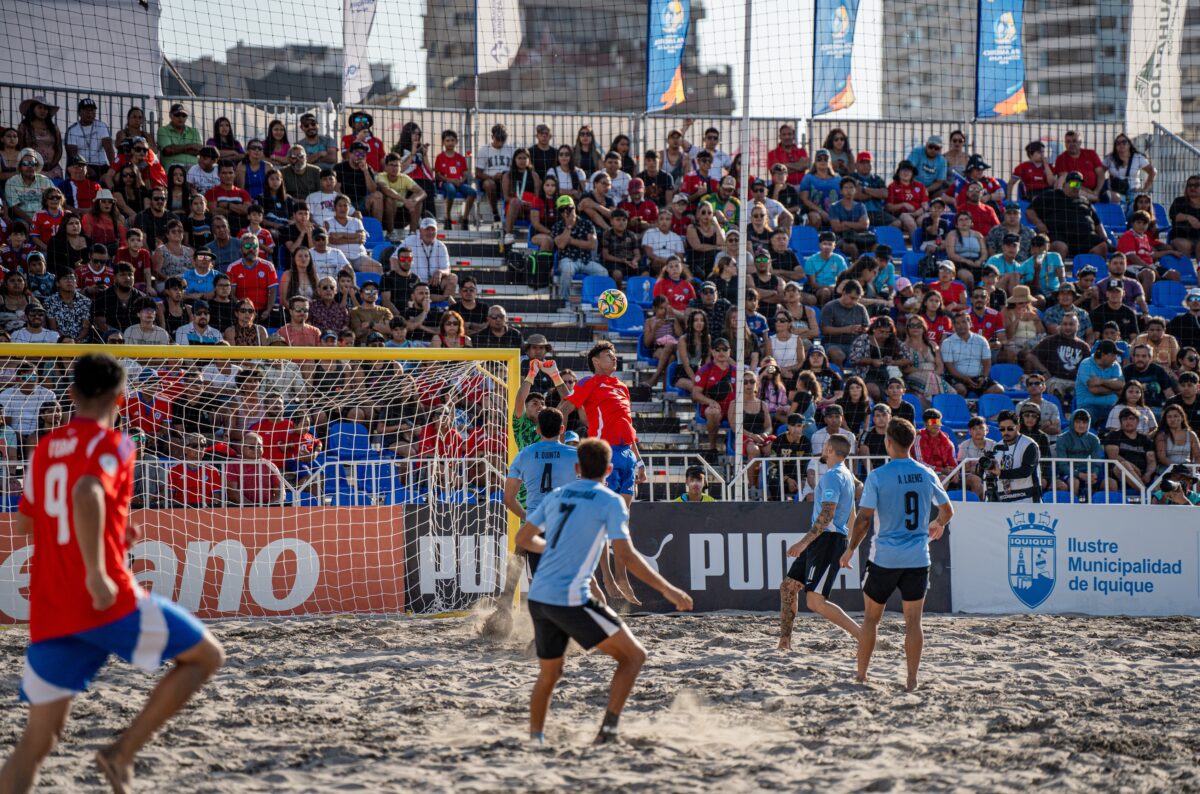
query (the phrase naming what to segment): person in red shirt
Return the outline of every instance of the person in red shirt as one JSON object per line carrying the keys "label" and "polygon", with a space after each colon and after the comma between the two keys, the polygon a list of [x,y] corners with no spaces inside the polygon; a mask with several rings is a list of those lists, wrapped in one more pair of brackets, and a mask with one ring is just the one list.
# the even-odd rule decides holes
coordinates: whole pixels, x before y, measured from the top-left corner
{"label": "person in red shirt", "polygon": [[680,189],[688,198],[692,207],[702,198],[706,195],[717,192],[719,188],[719,179],[711,173],[713,158],[712,153],[702,149],[696,157],[696,170],[684,176]]}
{"label": "person in red shirt", "polygon": [[787,181],[789,185],[798,186],[802,180],[810,164],[807,150],[802,146],[796,145],[796,130],[791,124],[783,124],[778,130],[778,146],[768,152],[768,168],[773,170],[775,165],[782,164],[787,168]]}
{"label": "person in red shirt", "polygon": [[965,286],[961,282],[955,281],[956,267],[952,261],[942,259],[939,263],[937,280],[929,285],[930,289],[941,295],[944,310],[953,314],[966,308],[967,303]]}
{"label": "person in red shirt", "polygon": [[[1180,280],[1180,272],[1166,268],[1157,268],[1155,262],[1163,256],[1172,253],[1172,249],[1165,246],[1157,247],[1154,240],[1149,236],[1148,231],[1153,220],[1149,213],[1142,211],[1134,211],[1130,217],[1130,228],[1119,237],[1117,250],[1125,254],[1133,274],[1143,281],[1135,268],[1148,268],[1150,272],[1156,273],[1158,278],[1168,280]],[[1154,278],[1149,279],[1152,286]]]}
{"label": "person in red shirt", "polygon": [[254,203],[249,193],[235,184],[236,168],[231,161],[224,161],[220,164],[218,172],[220,183],[205,193],[205,198],[214,217],[224,217],[229,222],[231,231],[235,235],[245,227],[250,206]]}
{"label": "person in red shirt", "polygon": [[0,791],[28,791],[35,783],[39,767],[63,732],[74,696],[84,691],[112,653],[150,672],[172,658],[176,665],[158,682],[141,713],[116,741],[98,750],[95,761],[114,790],[129,790],[136,753],[223,663],[223,649],[193,616],[156,594],[148,595],[138,586],[126,563],[129,545],[137,538],[127,523],[133,493],[136,444],[113,428],[125,384],[125,371],[112,356],[98,352],[78,358],[69,391],[77,416],[41,438],[26,467],[25,485],[16,520],[17,535],[32,535],[33,547],[29,584],[30,636],[20,696],[31,704],[25,732],[0,771]]}
{"label": "person in red shirt", "polygon": [[369,147],[365,158],[368,165],[374,172],[380,172],[384,170],[385,148],[383,142],[372,134],[373,118],[369,113],[359,111],[351,114],[349,118],[351,133],[342,137],[341,142],[341,150],[344,155],[349,152],[352,144],[356,142],[363,142]]}
{"label": "person in red shirt", "polygon": [[117,176],[124,167],[131,164],[139,171],[146,188],[167,187],[167,174],[156,154],[150,149],[145,139],[140,136],[122,140],[122,151],[129,144],[129,150],[120,154],[104,178],[108,187],[115,189]]}
{"label": "person in red shirt", "polygon": [[1002,313],[988,306],[988,291],[981,287],[976,287],[971,294],[971,305],[968,313],[971,321],[971,330],[985,338],[993,348],[997,347],[1004,333],[1004,322]]}
{"label": "person in red shirt", "polygon": [[655,202],[645,198],[645,182],[639,178],[634,178],[629,181],[627,199],[619,204],[618,208],[625,210],[629,216],[629,229],[640,238],[641,234],[656,224],[659,209]]}
{"label": "person in red shirt", "polygon": [[453,201],[461,198],[464,202],[460,222],[462,230],[468,229],[470,213],[477,196],[475,189],[470,186],[468,165],[464,156],[456,151],[458,136],[456,132],[448,129],[442,133],[442,152],[438,154],[434,162],[434,169],[446,207],[446,229],[453,229],[453,222],[451,216]]}
{"label": "person in red shirt", "polygon": [[68,178],[62,184],[66,204],[79,210],[89,210],[97,193],[101,187],[98,183],[87,178],[88,170],[88,162],[82,157],[77,155],[69,159],[67,168]]}
{"label": "person in red shirt", "polygon": [[981,199],[983,203],[990,205],[993,209],[1002,208],[1005,197],[1003,187],[997,179],[984,173],[990,167],[979,154],[972,154],[964,171],[964,175],[967,181],[961,186],[956,195],[956,205],[960,211],[967,201],[967,187],[973,183],[979,183],[983,188]]}
{"label": "person in red shirt", "polygon": [[666,297],[673,313],[680,320],[684,319],[689,303],[698,297],[690,275],[679,256],[670,256],[667,261],[659,278],[655,283],[652,293],[654,297],[662,295]]}
{"label": "person in red shirt", "polygon": [[926,187],[915,179],[916,169],[912,162],[905,160],[898,165],[892,183],[888,186],[885,210],[900,219],[903,231],[911,235],[928,214],[930,200]]}
{"label": "person in red shirt", "polygon": [[185,438],[183,446],[184,460],[171,467],[167,473],[169,499],[172,507],[210,507],[220,505],[222,488],[220,472],[212,466],[203,463],[202,458],[209,442],[201,434],[191,434]]}
{"label": "person in red shirt", "polygon": [[969,213],[973,222],[973,228],[985,237],[992,228],[1000,223],[999,218],[994,210],[990,205],[983,203],[984,191],[984,186],[976,181],[968,184],[964,190],[965,200],[960,206],[960,211]]}
{"label": "person in red shirt", "polygon": [[916,460],[934,470],[940,477],[944,477],[955,468],[957,462],[953,442],[941,429],[942,414],[938,409],[930,408],[923,412],[924,427],[916,435],[912,456]]}
{"label": "person in red shirt", "polygon": [[[127,231],[125,245],[119,248],[112,262],[112,267],[123,262],[130,264],[134,268],[136,288],[146,291],[153,289],[155,279],[151,254],[145,246],[145,234],[141,229],[132,228]],[[84,288],[84,282],[77,268],[77,277],[80,282],[80,287]],[[108,281],[103,288],[111,287],[112,279],[110,272]]]}
{"label": "person in red shirt", "polygon": [[1015,178],[1012,184],[1012,193],[1014,198],[1021,196],[1017,189],[1018,183],[1023,189],[1023,199],[1031,201],[1038,194],[1050,188],[1055,180],[1054,171],[1046,159],[1045,146],[1041,141],[1033,141],[1026,145],[1025,150],[1028,159],[1014,168],[1012,174]]}
{"label": "person in red shirt", "polygon": [[253,431],[244,435],[240,446],[241,460],[228,464],[226,469],[225,486],[229,501],[235,505],[248,506],[281,504],[283,499],[283,478],[274,464],[264,458],[264,445],[262,437]]}
{"label": "person in red shirt", "polygon": [[285,405],[282,396],[273,395],[265,400],[264,409],[264,418],[253,425],[252,430],[262,438],[264,452],[263,457],[282,470],[287,460],[294,456],[297,439],[296,428],[291,420],[284,418]]}
{"label": "person in red shirt", "polygon": [[1081,136],[1075,131],[1068,131],[1064,138],[1065,150],[1056,157],[1053,166],[1053,171],[1056,176],[1056,187],[1062,188],[1068,174],[1072,172],[1079,172],[1083,178],[1083,187],[1079,193],[1091,203],[1101,202],[1100,189],[1103,184],[1106,170],[1100,157],[1095,150],[1082,148]]}
{"label": "person in red shirt", "polygon": [[51,239],[57,232],[59,227],[68,214],[63,210],[64,202],[63,193],[57,188],[52,188],[45,191],[42,198],[43,208],[36,213],[33,217],[30,241],[41,251],[45,252]]}
{"label": "person in red shirt", "polygon": [[693,217],[689,214],[690,198],[686,193],[680,191],[675,194],[670,205],[671,217],[671,231],[686,239],[687,229],[693,222]]}
{"label": "person in red shirt", "polygon": [[696,375],[692,392],[692,396],[705,417],[710,450],[717,450],[717,437],[722,420],[728,418],[728,411],[735,398],[734,379],[735,368],[731,356],[731,346],[729,341],[722,337],[713,342],[711,348],[712,360],[700,368]]}
{"label": "person in red shirt", "polygon": [[236,298],[249,300],[253,303],[261,321],[267,322],[275,305],[278,292],[278,277],[275,267],[269,262],[258,257],[259,243],[255,235],[246,232],[240,239],[242,259],[232,264],[226,274],[234,286]]}

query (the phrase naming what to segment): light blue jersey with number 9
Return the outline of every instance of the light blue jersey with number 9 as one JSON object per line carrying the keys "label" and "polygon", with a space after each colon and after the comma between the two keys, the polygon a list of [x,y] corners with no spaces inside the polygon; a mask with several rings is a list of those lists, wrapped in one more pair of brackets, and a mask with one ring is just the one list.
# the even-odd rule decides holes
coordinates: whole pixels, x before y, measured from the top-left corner
{"label": "light blue jersey with number 9", "polygon": [[528,516],[527,521],[545,533],[546,548],[541,557],[528,594],[529,600],[556,606],[581,606],[590,598],[589,584],[607,540],[630,540],[628,525],[629,512],[623,499],[602,484],[592,480],[578,480],[555,491],[543,500]]}
{"label": "light blue jersey with number 9", "polygon": [[522,481],[526,491],[526,509],[529,514],[554,490],[578,479],[575,467],[578,459],[577,450],[556,440],[541,440],[522,449],[512,461],[507,477]]}
{"label": "light blue jersey with number 9", "polygon": [[875,513],[875,532],[869,558],[876,565],[886,568],[922,568],[930,565],[928,528],[933,506],[949,503],[948,497],[935,472],[919,462],[907,458],[892,460],[871,472],[866,481],[859,507],[873,509]]}

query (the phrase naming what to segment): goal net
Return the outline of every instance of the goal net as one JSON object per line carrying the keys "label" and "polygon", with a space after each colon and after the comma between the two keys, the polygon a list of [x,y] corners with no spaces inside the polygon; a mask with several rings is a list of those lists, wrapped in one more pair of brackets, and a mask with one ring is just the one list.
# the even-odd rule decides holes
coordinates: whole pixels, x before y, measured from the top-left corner
{"label": "goal net", "polygon": [[29,454],[42,434],[72,419],[68,390],[75,356],[102,348],[119,357],[129,376],[119,422],[139,444],[132,522],[141,535],[128,550],[137,581],[205,618],[457,611],[501,592],[510,530],[501,492],[511,446],[509,422],[516,351],[455,351],[366,348],[97,347],[13,345],[0,367],[4,478],[0,539],[0,623],[27,620],[30,543],[15,533],[14,520]]}

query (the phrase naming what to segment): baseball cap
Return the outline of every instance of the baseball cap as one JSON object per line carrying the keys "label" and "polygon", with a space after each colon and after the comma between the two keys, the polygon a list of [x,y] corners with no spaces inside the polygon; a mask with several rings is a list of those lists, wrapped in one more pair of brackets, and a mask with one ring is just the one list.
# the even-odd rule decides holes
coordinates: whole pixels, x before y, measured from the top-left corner
{"label": "baseball cap", "polygon": [[197,299],[192,305],[192,311],[194,313],[200,311],[210,312],[210,307],[208,302],[202,299]]}
{"label": "baseball cap", "polygon": [[97,109],[97,104],[92,98],[83,98],[78,101],[77,108],[78,110],[87,109]]}
{"label": "baseball cap", "polygon": [[706,281],[702,283],[700,292],[710,291],[717,292],[717,287],[714,282],[710,281]]}
{"label": "baseball cap", "polygon": [[804,416],[799,413],[790,413],[786,420],[786,424],[790,426],[803,425],[806,421]]}
{"label": "baseball cap", "polygon": [[1013,234],[1005,234],[1002,240],[1002,244],[1015,244],[1019,245],[1020,241],[1019,235]]}
{"label": "baseball cap", "polygon": [[751,182],[751,189],[754,190],[761,188],[765,188],[768,186],[764,180],[756,178]]}
{"label": "baseball cap", "polygon": [[1018,203],[1011,201],[1006,201],[1003,206],[1005,211],[1020,211],[1021,207]]}
{"label": "baseball cap", "polygon": [[419,228],[423,230],[428,228],[432,228],[436,230],[438,227],[437,221],[433,218],[427,217],[420,220]]}
{"label": "baseball cap", "polygon": [[856,161],[859,162],[873,162],[873,156],[871,152],[866,150],[862,150],[857,154]]}
{"label": "baseball cap", "polygon": [[1076,186],[1081,186],[1083,182],[1083,175],[1077,171],[1071,171],[1066,174],[1064,182],[1064,186],[1070,186],[1073,182],[1079,184]]}
{"label": "baseball cap", "polygon": [[1085,275],[1096,275],[1098,271],[1096,267],[1092,265],[1086,265],[1078,269],[1077,277]]}
{"label": "baseball cap", "polygon": [[934,145],[940,147],[944,146],[942,136],[934,134],[929,136],[926,141],[926,146]]}
{"label": "baseball cap", "polygon": [[1096,346],[1095,353],[1097,355],[1116,355],[1118,351],[1117,345],[1111,340],[1105,339],[1098,342]]}
{"label": "baseball cap", "polygon": [[1028,412],[1036,413],[1040,415],[1041,411],[1039,407],[1033,402],[1027,400],[1020,403],[1017,410],[1018,415]]}
{"label": "baseball cap", "polygon": [[1173,464],[1166,473],[1166,476],[1173,477],[1185,477],[1194,481],[1197,477],[1188,464]]}
{"label": "baseball cap", "polygon": [[25,315],[37,313],[45,314],[47,312],[40,303],[31,302],[26,305],[24,311]]}
{"label": "baseball cap", "polygon": [[985,162],[981,155],[974,154],[969,157],[965,170],[986,170],[991,168],[991,166]]}
{"label": "baseball cap", "polygon": [[365,344],[380,343],[386,342],[385,336],[377,332],[371,332],[365,337]]}
{"label": "baseball cap", "polygon": [[952,261],[948,260],[941,260],[938,264],[938,270],[949,270],[952,272],[956,272],[956,266]]}
{"label": "baseball cap", "polygon": [[169,115],[173,116],[179,114],[186,116],[188,115],[184,105],[180,103],[176,103],[171,105],[169,112]]}
{"label": "baseball cap", "polygon": [[1108,283],[1107,287],[1107,291],[1119,291],[1124,292],[1124,286],[1121,280],[1111,279]]}
{"label": "baseball cap", "polygon": [[639,178],[630,179],[627,189],[628,193],[642,192],[646,188],[643,180]]}
{"label": "baseball cap", "polygon": [[814,159],[830,159],[830,154],[829,150],[824,148],[819,148],[814,153]]}
{"label": "baseball cap", "polygon": [[1200,300],[1200,289],[1193,288],[1188,291],[1185,296],[1184,302],[1185,304],[1192,301]]}
{"label": "baseball cap", "polygon": [[912,281],[906,277],[900,277],[896,279],[895,286],[896,291],[898,292],[908,288],[912,287]]}
{"label": "baseball cap", "polygon": [[326,230],[320,227],[315,227],[309,235],[314,239],[326,239],[328,235],[327,234]]}
{"label": "baseball cap", "polygon": [[369,152],[370,148],[369,145],[361,141],[354,141],[350,147],[350,151],[358,151]]}
{"label": "baseball cap", "polygon": [[723,187],[736,188],[737,184],[736,178],[729,176],[724,176],[720,182],[720,186]]}
{"label": "baseball cap", "polygon": [[[680,192],[674,195],[673,199],[673,203],[682,203],[686,204],[690,202],[690,197],[686,193]],[[565,198],[570,198],[569,196],[565,196]]]}
{"label": "baseball cap", "polygon": [[721,337],[712,342],[712,349],[722,349],[729,350],[731,346],[729,341],[725,338]]}
{"label": "baseball cap", "polygon": [[68,166],[84,165],[85,166],[88,164],[86,159],[78,155],[76,155],[68,159]]}
{"label": "baseball cap", "polygon": [[338,336],[333,330],[328,330],[321,334],[320,340],[337,340]]}
{"label": "baseball cap", "polygon": [[555,207],[559,209],[566,208],[574,208],[575,204],[573,198],[568,195],[560,195],[555,202]]}
{"label": "baseball cap", "polygon": [[569,444],[573,442],[579,442],[580,438],[578,434],[574,431],[566,431],[563,436],[563,443]]}

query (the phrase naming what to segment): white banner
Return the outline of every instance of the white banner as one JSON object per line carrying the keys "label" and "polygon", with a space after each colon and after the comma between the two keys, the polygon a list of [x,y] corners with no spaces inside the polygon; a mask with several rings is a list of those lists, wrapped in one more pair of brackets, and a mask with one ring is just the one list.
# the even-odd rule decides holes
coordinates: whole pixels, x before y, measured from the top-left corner
{"label": "white banner", "polygon": [[1025,612],[1152,616],[1175,615],[1200,616],[1200,528],[1192,508],[1179,506],[1137,506],[1046,504],[1042,505],[957,503],[951,529],[951,586],[953,611],[973,613],[1016,613]]}
{"label": "white banner", "polygon": [[519,0],[477,0],[476,13],[476,33],[477,73],[482,74],[509,69],[515,59],[523,41],[523,32]]}
{"label": "white banner", "polygon": [[377,0],[343,0],[343,62],[342,99],[343,103],[352,104],[364,101],[373,82],[368,61],[368,43],[375,15]]}
{"label": "white banner", "polygon": [[1180,53],[1187,0],[1138,0],[1130,4],[1126,121],[1126,132],[1131,135],[1151,133],[1154,121],[1176,133],[1182,129],[1182,102],[1180,76]]}

